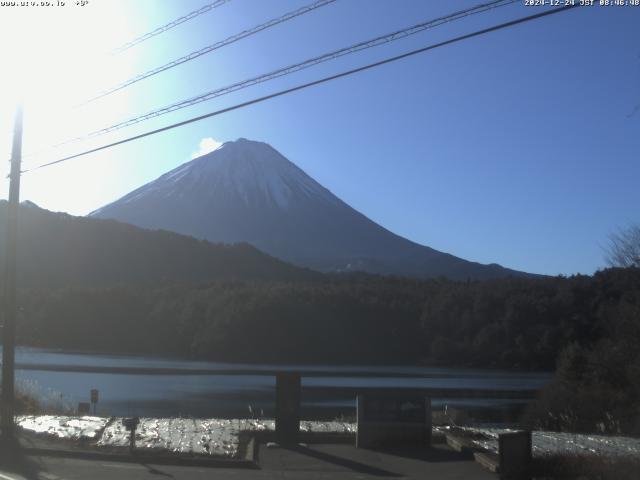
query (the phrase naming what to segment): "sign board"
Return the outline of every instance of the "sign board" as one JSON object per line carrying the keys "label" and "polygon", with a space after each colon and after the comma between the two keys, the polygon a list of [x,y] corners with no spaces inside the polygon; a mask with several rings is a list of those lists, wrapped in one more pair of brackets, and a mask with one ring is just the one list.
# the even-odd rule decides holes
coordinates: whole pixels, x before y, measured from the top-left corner
{"label": "sign board", "polygon": [[385,396],[365,396],[363,400],[364,416],[364,420],[372,422],[406,422],[425,423],[425,401],[424,397],[408,397],[383,395]]}
{"label": "sign board", "polygon": [[517,431],[505,433],[499,435],[499,450],[500,472],[501,474],[510,478],[530,478],[530,471],[532,459],[532,435],[531,431]]}
{"label": "sign board", "polygon": [[140,422],[139,417],[132,417],[130,418],[124,418],[122,421],[123,425],[127,431],[131,431],[135,430]]}
{"label": "sign board", "polygon": [[422,446],[430,445],[432,424],[431,411],[431,399],[414,391],[391,390],[378,390],[358,394],[357,401],[357,425],[356,448],[367,448],[385,446],[396,446],[402,444],[409,444]]}
{"label": "sign board", "polygon": [[140,422],[139,417],[132,417],[130,418],[125,418],[121,421],[126,430],[130,432],[130,451],[133,455],[135,446],[136,429]]}
{"label": "sign board", "polygon": [[90,393],[91,397],[91,403],[94,404],[98,403],[99,395],[99,393],[97,389],[91,389]]}

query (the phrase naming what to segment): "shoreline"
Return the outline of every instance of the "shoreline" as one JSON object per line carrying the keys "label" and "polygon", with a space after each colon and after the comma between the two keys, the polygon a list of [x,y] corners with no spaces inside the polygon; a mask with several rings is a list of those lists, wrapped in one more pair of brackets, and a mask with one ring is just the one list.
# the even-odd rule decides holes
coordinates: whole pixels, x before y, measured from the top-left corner
{"label": "shoreline", "polygon": [[[538,374],[551,376],[556,372],[552,370],[517,368],[510,368],[493,365],[488,366],[476,365],[453,365],[438,363],[429,363],[421,361],[411,362],[395,362],[387,360],[378,362],[363,363],[359,362],[331,362],[326,359],[316,362],[293,360],[287,360],[280,362],[268,361],[264,362],[254,359],[237,360],[204,358],[194,358],[178,355],[155,353],[146,353],[123,351],[97,351],[77,349],[70,349],[32,344],[20,343],[15,347],[36,353],[105,357],[120,358],[144,359],[152,361],[184,363],[213,364],[228,367],[229,371],[243,366],[262,365],[271,370],[294,370],[298,368],[302,370],[310,370],[315,368],[344,369],[350,368],[354,370],[378,368],[387,369],[451,369],[471,371],[481,371],[510,374]],[[0,343],[0,352],[3,347]]]}

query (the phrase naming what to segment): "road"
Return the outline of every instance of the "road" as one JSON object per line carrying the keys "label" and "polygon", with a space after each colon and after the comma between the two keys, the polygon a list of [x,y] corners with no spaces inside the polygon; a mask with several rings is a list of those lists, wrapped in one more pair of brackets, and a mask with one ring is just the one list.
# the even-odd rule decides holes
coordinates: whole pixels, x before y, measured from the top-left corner
{"label": "road", "polygon": [[438,446],[427,452],[403,452],[399,454],[384,453],[368,450],[360,450],[348,445],[327,444],[323,445],[300,446],[292,448],[260,448],[259,459],[259,468],[217,468],[153,465],[142,463],[128,463],[82,460],[73,458],[41,457],[4,458],[0,467],[0,480],[88,480],[127,479],[136,480],[151,479],[158,480],[162,478],[192,480],[216,479],[259,480],[263,479],[342,480],[399,477],[429,480],[497,480],[497,476],[485,470],[467,456],[451,451],[445,446]]}

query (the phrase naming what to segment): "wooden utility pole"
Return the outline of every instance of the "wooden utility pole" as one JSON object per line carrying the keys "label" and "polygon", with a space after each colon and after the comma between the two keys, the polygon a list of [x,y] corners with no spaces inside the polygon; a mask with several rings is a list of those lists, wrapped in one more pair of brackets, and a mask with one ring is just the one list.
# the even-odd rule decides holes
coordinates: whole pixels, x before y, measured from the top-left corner
{"label": "wooden utility pole", "polygon": [[17,226],[20,192],[20,183],[22,148],[23,114],[22,105],[18,105],[16,111],[12,147],[9,195],[6,228],[6,243],[3,302],[3,312],[4,322],[2,334],[3,343],[2,366],[2,384],[0,418],[3,438],[12,438],[14,431],[15,399],[14,392],[15,370],[15,340],[16,318],[16,265],[17,243]]}

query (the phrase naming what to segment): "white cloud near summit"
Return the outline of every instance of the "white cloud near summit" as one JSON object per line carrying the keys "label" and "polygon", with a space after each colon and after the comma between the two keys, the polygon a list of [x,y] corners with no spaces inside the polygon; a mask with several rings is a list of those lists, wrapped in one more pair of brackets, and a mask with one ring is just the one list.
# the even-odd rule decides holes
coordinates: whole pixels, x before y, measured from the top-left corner
{"label": "white cloud near summit", "polygon": [[206,137],[201,140],[199,144],[199,149],[191,154],[191,158],[194,159],[203,155],[205,155],[215,150],[223,144],[219,141],[211,137]]}

